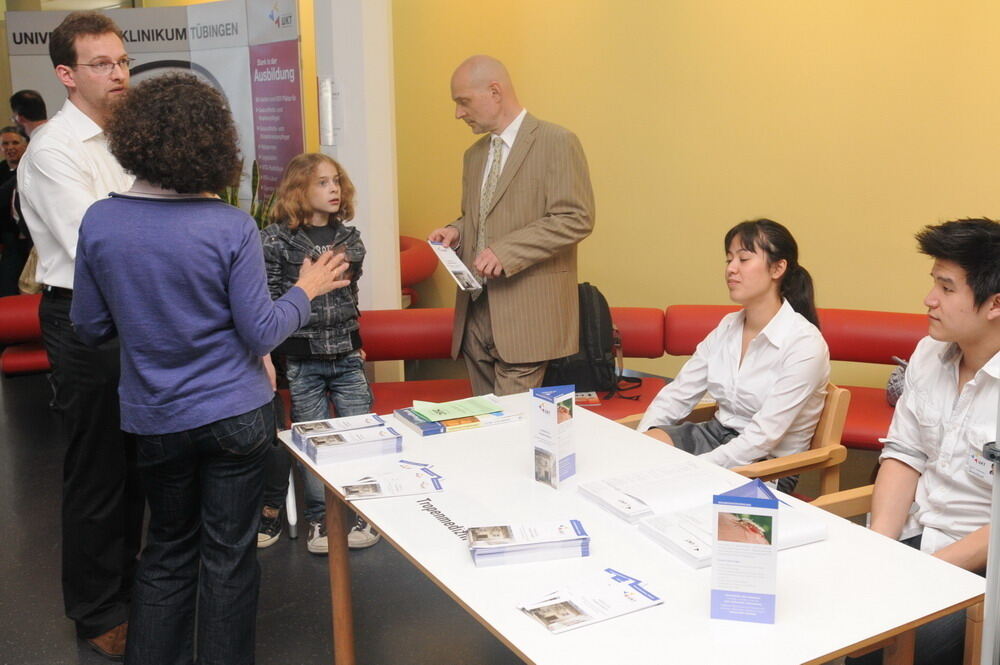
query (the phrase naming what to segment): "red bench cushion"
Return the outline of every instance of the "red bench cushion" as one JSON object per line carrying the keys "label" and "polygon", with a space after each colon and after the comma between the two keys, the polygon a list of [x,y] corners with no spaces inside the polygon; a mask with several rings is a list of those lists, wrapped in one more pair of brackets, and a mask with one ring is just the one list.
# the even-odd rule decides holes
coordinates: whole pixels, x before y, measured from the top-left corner
{"label": "red bench cushion", "polygon": [[851,398],[841,442],[847,447],[879,451],[883,447],[878,439],[887,435],[894,411],[886,400],[885,390],[878,388],[851,386],[843,386],[851,392]]}
{"label": "red bench cushion", "polygon": [[49,371],[51,367],[47,354],[41,343],[26,343],[6,347],[0,355],[0,368],[5,375],[23,374]]}
{"label": "red bench cushion", "polygon": [[437,379],[435,380],[426,380],[391,382],[378,382],[371,384],[374,399],[373,410],[379,414],[388,414],[397,409],[412,406],[414,399],[432,402],[445,402],[473,396],[470,382],[466,379]]}

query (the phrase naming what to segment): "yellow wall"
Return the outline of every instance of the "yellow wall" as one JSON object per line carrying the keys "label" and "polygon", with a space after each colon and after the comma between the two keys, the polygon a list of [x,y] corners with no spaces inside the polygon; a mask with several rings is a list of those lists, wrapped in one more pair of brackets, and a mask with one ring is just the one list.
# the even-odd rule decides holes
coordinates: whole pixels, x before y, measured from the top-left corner
{"label": "yellow wall", "polygon": [[[487,15],[482,4],[437,0],[393,0],[401,233],[418,236],[458,215],[462,151],[474,140],[464,124],[454,119],[447,86],[452,69],[467,55],[484,51],[507,63],[523,104],[540,117],[568,126],[580,136],[588,156],[597,202],[597,225],[593,236],[582,244],[580,279],[596,283],[614,305],[663,306],[673,303],[724,303],[722,235],[732,224],[765,215],[789,225],[800,243],[802,262],[816,278],[819,306],[921,312],[930,262],[916,253],[912,236],[922,225],[961,216],[1000,215],[1000,115],[997,104],[1000,57],[993,45],[1000,3],[969,1],[954,5],[933,0],[860,1],[610,0],[509,0]],[[421,289],[422,306],[450,304],[453,290],[442,274]],[[836,381],[880,381],[885,373],[838,366]],[[636,369],[672,374],[678,361],[630,361]]]}

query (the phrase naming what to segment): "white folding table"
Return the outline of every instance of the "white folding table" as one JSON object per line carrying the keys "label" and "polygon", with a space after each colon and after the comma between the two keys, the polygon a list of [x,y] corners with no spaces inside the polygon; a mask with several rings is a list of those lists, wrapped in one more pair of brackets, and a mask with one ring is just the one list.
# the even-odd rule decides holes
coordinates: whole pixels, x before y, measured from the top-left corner
{"label": "white folding table", "polygon": [[[445,492],[356,502],[352,505],[384,538],[527,663],[542,665],[677,663],[763,665],[821,663],[899,634],[910,635],[916,626],[962,608],[982,609],[984,579],[804,503],[801,509],[828,525],[827,540],[778,553],[776,623],[767,625],[709,619],[710,569],[694,570],[623,521],[600,508],[577,491],[576,484],[630,471],[682,463],[692,457],[578,406],[573,423],[577,454],[577,480],[559,491],[535,482],[527,418],[514,424],[422,437],[400,425],[405,447],[395,458],[431,464],[444,479]],[[555,636],[516,607],[585,573],[610,567],[635,577],[664,599],[663,605]],[[591,537],[591,557],[476,569],[460,534],[465,526],[547,519],[580,518]],[[335,665],[354,665],[349,569],[345,537],[344,501],[331,482],[364,476],[375,463],[386,464],[385,457],[317,467],[293,445],[286,431],[281,440],[326,484]],[[912,640],[904,640],[891,659],[902,663],[912,659]],[[530,399],[523,395],[504,398],[512,410],[527,411]],[[736,474],[697,460],[715,474]]]}

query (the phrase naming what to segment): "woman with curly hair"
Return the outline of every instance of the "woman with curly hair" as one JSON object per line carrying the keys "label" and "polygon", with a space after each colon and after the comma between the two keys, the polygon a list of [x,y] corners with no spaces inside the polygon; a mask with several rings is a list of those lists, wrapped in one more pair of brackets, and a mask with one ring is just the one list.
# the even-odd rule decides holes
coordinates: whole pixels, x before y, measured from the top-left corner
{"label": "woman with curly hair", "polygon": [[331,252],[304,263],[294,287],[273,303],[268,292],[261,244],[255,222],[245,213],[222,202],[212,193],[237,182],[241,168],[236,129],[223,96],[191,75],[168,75],[145,81],[128,92],[106,127],[111,153],[137,178],[132,189],[92,205],[81,222],[71,317],[79,337],[94,346],[117,335],[120,339],[122,376],[119,389],[122,429],[137,434],[138,464],[150,506],[149,529],[134,587],[126,658],[130,665],[192,663],[197,619],[197,663],[252,663],[259,573],[256,557],[256,534],[264,481],[264,457],[276,426],[272,409],[273,386],[261,358],[310,319],[310,299],[351,283],[340,278],[347,264]]}

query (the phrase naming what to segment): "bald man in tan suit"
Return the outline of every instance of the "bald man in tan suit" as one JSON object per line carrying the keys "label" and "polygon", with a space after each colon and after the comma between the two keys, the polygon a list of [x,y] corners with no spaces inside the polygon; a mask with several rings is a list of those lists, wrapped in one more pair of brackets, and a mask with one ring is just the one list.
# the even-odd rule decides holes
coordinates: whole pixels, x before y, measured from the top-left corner
{"label": "bald man in tan suit", "polygon": [[472,56],[457,68],[450,82],[457,118],[465,121],[476,134],[486,134],[464,153],[462,216],[453,223],[432,232],[428,239],[454,247],[464,262],[486,281],[482,292],[458,291],[452,351],[453,357],[464,356],[475,394],[511,394],[540,386],[548,360],[577,352],[579,339],[576,245],[594,229],[594,201],[585,156],[577,136],[563,128],[528,115],[519,103],[507,72],[501,62],[486,56]]}

